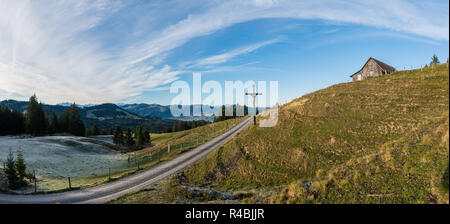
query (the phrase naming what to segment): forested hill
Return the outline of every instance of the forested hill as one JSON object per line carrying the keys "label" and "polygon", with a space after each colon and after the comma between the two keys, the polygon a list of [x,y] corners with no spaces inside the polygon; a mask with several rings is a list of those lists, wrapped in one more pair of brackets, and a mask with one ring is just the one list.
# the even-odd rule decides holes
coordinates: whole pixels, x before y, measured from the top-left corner
{"label": "forested hill", "polygon": [[[143,117],[128,111],[114,104],[102,104],[88,107],[78,108],[78,113],[85,124],[86,128],[91,128],[95,123],[99,129],[108,129],[113,128],[118,125],[124,129],[129,128],[134,129],[136,126],[140,125],[147,130],[154,132],[162,132],[165,128],[169,128],[173,126],[174,121],[170,120],[164,120],[157,118],[145,118]],[[0,106],[7,107],[7,108],[21,112],[26,112],[29,103],[25,101],[5,100],[0,102]],[[42,104],[42,108],[49,118],[50,118],[53,111],[59,116],[62,114],[64,110],[70,107],[59,105],[54,105]]]}

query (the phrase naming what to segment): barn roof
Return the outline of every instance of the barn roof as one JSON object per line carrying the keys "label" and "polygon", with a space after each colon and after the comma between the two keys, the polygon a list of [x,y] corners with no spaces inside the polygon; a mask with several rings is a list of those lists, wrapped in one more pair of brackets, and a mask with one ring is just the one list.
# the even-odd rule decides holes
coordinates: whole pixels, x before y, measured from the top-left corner
{"label": "barn roof", "polygon": [[395,68],[384,63],[378,60],[371,57],[372,58],[369,58],[362,68],[358,71],[351,75],[350,77],[352,77],[356,74],[360,72],[360,71],[364,69],[364,68],[371,59],[373,59],[377,64],[379,66],[384,70],[389,73],[395,72],[396,70]]}

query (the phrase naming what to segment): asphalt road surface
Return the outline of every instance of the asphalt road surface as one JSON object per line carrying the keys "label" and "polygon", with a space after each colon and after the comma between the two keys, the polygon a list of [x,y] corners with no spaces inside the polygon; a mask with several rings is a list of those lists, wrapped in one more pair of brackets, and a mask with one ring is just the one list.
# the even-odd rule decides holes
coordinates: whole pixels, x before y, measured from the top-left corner
{"label": "asphalt road surface", "polygon": [[128,193],[139,190],[158,182],[184,169],[200,160],[211,152],[225,143],[251,123],[251,116],[225,133],[181,155],[176,158],[144,171],[138,173],[115,181],[90,188],[51,194],[24,195],[0,194],[0,203],[5,204],[15,204],[19,203],[34,204],[65,203],[79,203],[83,204],[91,203],[96,204],[105,203]]}

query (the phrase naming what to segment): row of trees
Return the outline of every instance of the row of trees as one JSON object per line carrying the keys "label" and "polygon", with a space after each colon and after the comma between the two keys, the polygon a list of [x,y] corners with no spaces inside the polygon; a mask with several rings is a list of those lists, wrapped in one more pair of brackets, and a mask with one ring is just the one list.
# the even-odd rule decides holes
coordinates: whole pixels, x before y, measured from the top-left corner
{"label": "row of trees", "polygon": [[114,133],[112,128],[108,130],[104,129],[100,130],[95,123],[90,130],[88,129],[86,129],[86,137],[88,136],[105,135],[113,135]]}
{"label": "row of trees", "polygon": [[133,146],[140,146],[148,144],[151,144],[151,138],[150,133],[146,130],[144,130],[141,126],[137,126],[135,131],[136,132],[132,133],[130,128],[127,129],[125,133],[123,133],[122,129],[118,126],[117,126],[113,134],[114,135],[113,140],[114,144],[116,144],[130,147]]}
{"label": "row of trees", "polygon": [[0,106],[0,135],[17,135],[25,133],[25,118],[23,114],[18,111],[14,110],[10,110],[9,108]]}
{"label": "row of trees", "polygon": [[165,132],[175,132],[187,130],[202,126],[207,124],[208,123],[204,120],[196,121],[197,120],[187,121],[183,121],[179,120],[175,122],[174,123],[172,128],[167,128],[166,127]]}
{"label": "row of trees", "polygon": [[[214,122],[222,121],[230,119],[233,119],[237,117],[237,112],[236,114],[237,108],[238,110],[240,106],[238,105],[233,106],[233,115],[231,116],[226,116],[226,108],[224,104],[221,109],[221,116],[219,116],[215,117]],[[248,106],[244,105],[243,112],[244,112],[244,116],[248,115]]]}
{"label": "row of trees", "polygon": [[38,102],[36,95],[30,97],[26,113],[22,114],[21,112],[0,107],[0,135],[15,135],[27,133],[36,136],[40,136],[48,134],[53,134],[59,132],[67,132],[79,136],[83,136],[85,133],[85,126],[78,113],[78,109],[75,103],[63,112],[59,118],[55,112],[51,114],[50,123],[48,117],[43,109],[42,103]]}
{"label": "row of trees", "polygon": [[[195,128],[201,126],[205,125],[208,123],[204,120],[196,121],[197,120],[187,121],[183,121],[179,120],[175,122],[174,121],[172,128],[168,127],[164,127],[164,132],[175,132],[187,130]],[[224,104],[221,108],[222,112],[222,116],[218,116],[214,118],[214,122],[217,122],[235,118],[237,117],[237,112],[236,114],[237,109],[240,109],[238,105],[233,106],[233,115],[231,116],[225,116],[226,108]],[[248,110],[248,106],[244,105],[243,109],[244,115],[244,116],[248,115],[249,111]]]}
{"label": "row of trees", "polygon": [[52,112],[52,116],[50,123],[49,133],[51,134],[59,132],[65,132],[70,133],[77,136],[84,136],[85,134],[85,126],[78,113],[78,109],[74,102],[69,108],[70,109],[65,109],[64,111],[59,118],[57,116],[55,112]]}

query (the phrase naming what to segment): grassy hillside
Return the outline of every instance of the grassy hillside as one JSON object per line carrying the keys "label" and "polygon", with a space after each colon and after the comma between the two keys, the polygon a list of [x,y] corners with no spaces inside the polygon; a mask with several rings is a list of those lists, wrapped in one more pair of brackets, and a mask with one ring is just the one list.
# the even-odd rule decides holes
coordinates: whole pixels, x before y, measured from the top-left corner
{"label": "grassy hillside", "polygon": [[[243,202],[284,203],[448,203],[449,137],[449,72],[447,64],[422,70],[404,71],[381,77],[355,82],[338,84],[304,96],[282,106],[279,113],[279,122],[276,127],[268,128],[250,127],[224,146],[184,172],[177,178],[172,178],[170,190],[180,186],[201,186],[227,192],[246,191],[253,194]],[[187,192],[169,190],[182,198],[188,196]]]}

